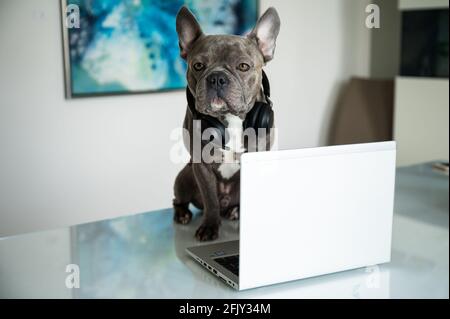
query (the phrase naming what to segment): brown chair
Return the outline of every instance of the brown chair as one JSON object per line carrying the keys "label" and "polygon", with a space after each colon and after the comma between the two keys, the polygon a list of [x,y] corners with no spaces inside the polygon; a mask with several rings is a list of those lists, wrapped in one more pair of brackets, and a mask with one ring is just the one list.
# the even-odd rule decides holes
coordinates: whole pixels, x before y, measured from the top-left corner
{"label": "brown chair", "polygon": [[394,99],[394,80],[376,80],[357,78],[352,78],[343,91],[337,105],[331,124],[329,135],[329,145],[335,145],[364,143],[385,141],[393,139],[393,121]]}

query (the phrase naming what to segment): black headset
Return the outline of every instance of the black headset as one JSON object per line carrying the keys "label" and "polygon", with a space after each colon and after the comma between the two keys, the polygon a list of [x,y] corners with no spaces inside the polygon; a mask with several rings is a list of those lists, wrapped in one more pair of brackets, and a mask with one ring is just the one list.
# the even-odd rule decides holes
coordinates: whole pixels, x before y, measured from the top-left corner
{"label": "black headset", "polygon": [[[273,126],[274,122],[273,104],[270,98],[270,84],[266,73],[262,70],[262,82],[264,95],[267,102],[255,102],[255,104],[251,110],[247,115],[243,123],[243,129],[244,131],[250,128],[254,129],[257,137],[259,129],[265,129],[267,133]],[[186,90],[187,96],[188,106],[193,116],[194,120],[201,120],[202,135],[206,129],[212,129],[214,133],[212,139],[221,137],[223,148],[228,143],[228,136],[224,124],[216,118],[198,112],[195,107],[195,99],[188,86]]]}

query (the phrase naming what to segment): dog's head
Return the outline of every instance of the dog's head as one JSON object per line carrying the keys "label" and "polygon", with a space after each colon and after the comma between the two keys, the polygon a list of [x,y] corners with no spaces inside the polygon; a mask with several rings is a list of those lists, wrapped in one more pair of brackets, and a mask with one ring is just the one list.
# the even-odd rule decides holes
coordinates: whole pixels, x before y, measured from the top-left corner
{"label": "dog's head", "polygon": [[221,119],[227,114],[231,113],[242,118],[250,111],[260,94],[262,78],[262,68],[269,61],[273,59],[276,45],[276,41],[280,28],[280,19],[277,12],[274,8],[269,8],[260,19],[251,33],[247,37],[224,35],[204,35],[199,24],[193,14],[184,6],[177,15],[177,28],[182,59],[186,60],[188,66],[187,77],[189,88],[196,99],[196,108],[198,112]]}

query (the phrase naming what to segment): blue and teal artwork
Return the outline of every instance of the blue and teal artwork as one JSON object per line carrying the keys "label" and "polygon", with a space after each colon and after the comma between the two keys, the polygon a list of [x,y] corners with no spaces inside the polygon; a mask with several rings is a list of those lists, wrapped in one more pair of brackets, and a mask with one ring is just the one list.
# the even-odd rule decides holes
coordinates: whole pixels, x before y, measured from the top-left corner
{"label": "blue and teal artwork", "polygon": [[176,16],[180,8],[185,5],[195,14],[206,34],[230,34],[243,35],[250,31],[256,23],[258,12],[258,0],[65,0],[64,5],[77,5],[79,9],[79,28],[68,28],[65,46],[66,66],[66,83],[70,89],[70,97],[78,97],[98,95],[124,94],[163,91],[180,89],[186,86],[185,74],[186,70],[185,62],[180,58],[176,26]]}

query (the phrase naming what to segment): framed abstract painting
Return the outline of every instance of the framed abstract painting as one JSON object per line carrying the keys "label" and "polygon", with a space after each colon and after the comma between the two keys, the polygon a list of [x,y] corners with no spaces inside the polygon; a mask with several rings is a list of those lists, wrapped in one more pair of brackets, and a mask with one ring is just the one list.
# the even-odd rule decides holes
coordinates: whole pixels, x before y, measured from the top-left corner
{"label": "framed abstract painting", "polygon": [[[176,28],[176,15],[181,6],[186,5],[196,15],[206,34],[230,34],[243,35],[250,31],[257,21],[258,13],[258,0],[61,0],[66,92],[66,97],[70,98],[169,91],[181,89],[186,86],[185,74],[186,70],[185,62],[180,58]],[[76,14],[75,23],[68,25],[69,14]]]}

